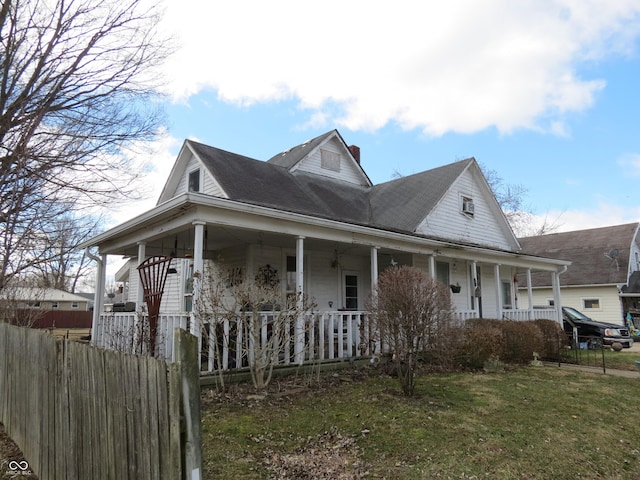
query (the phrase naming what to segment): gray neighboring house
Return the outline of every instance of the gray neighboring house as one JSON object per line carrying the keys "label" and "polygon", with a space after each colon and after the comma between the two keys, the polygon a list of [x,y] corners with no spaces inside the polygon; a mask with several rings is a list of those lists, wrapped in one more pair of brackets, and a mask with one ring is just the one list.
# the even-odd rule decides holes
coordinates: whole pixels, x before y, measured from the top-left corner
{"label": "gray neighboring house", "polygon": [[[640,327],[640,253],[639,222],[627,224],[522,238],[519,241],[523,249],[531,254],[572,261],[566,272],[559,276],[563,305],[576,308],[595,320],[618,324],[628,324],[636,336]],[[553,303],[552,286],[548,276],[541,276],[534,273],[532,277],[533,297],[534,306],[548,307]],[[632,325],[627,323],[631,319]]]}

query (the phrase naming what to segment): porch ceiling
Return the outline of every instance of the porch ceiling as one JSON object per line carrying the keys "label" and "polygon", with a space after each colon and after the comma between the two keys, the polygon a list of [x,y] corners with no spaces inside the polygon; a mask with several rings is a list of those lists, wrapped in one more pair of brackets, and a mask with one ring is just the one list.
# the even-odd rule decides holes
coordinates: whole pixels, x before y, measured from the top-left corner
{"label": "porch ceiling", "polygon": [[[205,258],[216,258],[220,251],[228,248],[249,245],[276,246],[296,250],[296,235],[250,230],[206,223],[204,237],[204,249],[203,254]],[[193,254],[194,244],[194,227],[190,224],[185,227],[145,241],[145,252],[147,256],[164,255],[171,255],[177,258],[184,258]],[[371,248],[364,245],[342,243],[306,237],[304,244],[305,250],[324,251],[338,250],[342,253],[348,252],[357,255],[369,255]],[[104,253],[135,257],[138,253],[138,247],[137,242],[128,244],[118,252],[102,251]]]}

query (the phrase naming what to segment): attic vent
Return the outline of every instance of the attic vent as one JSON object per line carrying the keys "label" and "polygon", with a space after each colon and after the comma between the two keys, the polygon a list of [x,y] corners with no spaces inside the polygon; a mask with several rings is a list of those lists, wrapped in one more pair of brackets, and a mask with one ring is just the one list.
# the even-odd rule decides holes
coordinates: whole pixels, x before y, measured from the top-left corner
{"label": "attic vent", "polygon": [[474,204],[472,199],[465,197],[463,197],[462,202],[462,212],[465,214],[473,216],[475,212],[475,204]]}
{"label": "attic vent", "polygon": [[320,150],[321,156],[321,168],[332,171],[339,172],[340,170],[340,162],[341,158],[340,154],[326,150],[322,149]]}

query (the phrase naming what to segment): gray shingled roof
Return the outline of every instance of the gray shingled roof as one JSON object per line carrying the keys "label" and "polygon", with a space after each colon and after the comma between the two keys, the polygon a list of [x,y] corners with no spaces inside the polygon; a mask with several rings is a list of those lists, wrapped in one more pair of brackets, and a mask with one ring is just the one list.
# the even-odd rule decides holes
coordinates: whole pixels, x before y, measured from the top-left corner
{"label": "gray shingled roof", "polygon": [[373,218],[376,223],[381,226],[394,224],[403,230],[415,231],[428,212],[432,210],[450,187],[455,180],[473,160],[468,159],[384,183],[372,187],[370,198]]}
{"label": "gray shingled roof", "polygon": [[295,165],[314,149],[318,146],[327,138],[337,131],[335,129],[324,134],[276,155],[267,161],[268,163],[284,167],[289,169]]}
{"label": "gray shingled roof", "polygon": [[291,173],[288,169],[334,132],[332,131],[292,149],[285,155],[277,155],[267,162],[249,158],[192,141],[187,141],[227,194],[233,200],[352,223],[405,232],[414,232],[419,224],[443,196],[452,183],[473,159],[462,161],[370,187],[359,186],[317,175],[301,172]]}
{"label": "gray shingled roof", "polygon": [[[626,284],[629,261],[630,248],[639,223],[630,223],[621,225],[521,238],[519,240],[523,253],[572,261],[566,272],[560,276],[561,286],[574,285]],[[532,275],[532,286],[550,286],[550,279],[548,275]]]}
{"label": "gray shingled roof", "polygon": [[316,212],[317,207],[286,168],[253,159],[188,140],[187,141],[230,198],[234,200],[286,210],[312,214]]}

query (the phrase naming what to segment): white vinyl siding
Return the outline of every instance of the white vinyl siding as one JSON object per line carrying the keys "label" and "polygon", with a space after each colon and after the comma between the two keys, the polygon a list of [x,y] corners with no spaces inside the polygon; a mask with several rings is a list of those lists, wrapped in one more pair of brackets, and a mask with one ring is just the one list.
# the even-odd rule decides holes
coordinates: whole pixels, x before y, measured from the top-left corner
{"label": "white vinyl siding", "polygon": [[[348,151],[340,143],[337,139],[332,138],[301,161],[295,166],[294,171],[306,172],[328,177],[358,185],[367,185],[367,180],[357,163],[350,158]],[[323,160],[323,153],[324,151],[324,163]]]}
{"label": "white vinyl siding", "polygon": [[[516,244],[500,211],[496,208],[492,208],[493,201],[490,197],[488,192],[478,184],[479,180],[474,177],[468,168],[454,183],[445,196],[420,225],[417,229],[417,233],[432,235],[444,238],[483,245],[491,247],[512,250],[516,248]],[[473,216],[462,212],[462,198],[473,199],[474,211]]]}
{"label": "white vinyl siding", "polygon": [[[561,297],[562,306],[575,308],[596,321],[618,324],[623,324],[623,316],[621,303],[616,286],[612,285],[610,286],[578,287],[562,287],[561,292]],[[550,288],[541,288],[537,289],[533,289],[533,306],[543,306],[548,305],[548,301],[553,298],[553,294]],[[583,303],[584,299],[598,299],[600,302],[600,309],[583,309]],[[521,308],[528,308],[526,288],[521,288],[519,294]]]}

